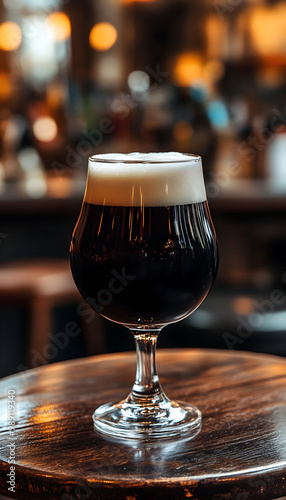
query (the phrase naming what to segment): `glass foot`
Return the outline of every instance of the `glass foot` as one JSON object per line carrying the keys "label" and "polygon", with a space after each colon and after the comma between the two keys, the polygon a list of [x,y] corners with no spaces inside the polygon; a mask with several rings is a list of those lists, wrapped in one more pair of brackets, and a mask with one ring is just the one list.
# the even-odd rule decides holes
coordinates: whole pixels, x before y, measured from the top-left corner
{"label": "glass foot", "polygon": [[144,440],[156,438],[171,438],[180,436],[189,437],[193,437],[198,434],[201,428],[201,412],[195,407],[189,404],[178,401],[172,401],[168,400],[158,405],[150,405],[146,406],[131,404],[126,401],[122,401],[116,404],[109,403],[101,406],[94,412],[93,417],[95,428],[100,432],[110,436]]}

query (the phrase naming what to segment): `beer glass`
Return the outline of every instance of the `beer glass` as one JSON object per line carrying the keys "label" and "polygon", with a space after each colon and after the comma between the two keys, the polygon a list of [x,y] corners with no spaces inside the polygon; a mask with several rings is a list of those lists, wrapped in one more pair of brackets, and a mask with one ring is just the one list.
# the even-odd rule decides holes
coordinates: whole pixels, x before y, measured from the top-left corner
{"label": "beer glass", "polygon": [[155,362],[155,351],[158,334],[165,325],[179,321],[195,310],[207,296],[215,277],[217,265],[217,251],[216,238],[207,202],[200,156],[169,152],[159,153],[100,154],[89,158],[86,190],[80,215],[72,236],[71,249],[71,268],[76,285],[87,303],[103,317],[126,326],[134,336],[137,354],[137,365],[135,382],[131,391],[125,400],[100,406],[93,414],[94,427],[102,433],[115,437],[137,439],[169,438],[177,436],[191,436],[200,431],[202,413],[188,402],[172,401],[165,394],[160,384]]}

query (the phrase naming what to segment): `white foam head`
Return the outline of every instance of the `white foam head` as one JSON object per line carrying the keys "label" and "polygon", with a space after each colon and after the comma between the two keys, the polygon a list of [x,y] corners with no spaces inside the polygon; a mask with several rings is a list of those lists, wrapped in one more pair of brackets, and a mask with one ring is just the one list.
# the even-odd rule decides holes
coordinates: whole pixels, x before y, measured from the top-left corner
{"label": "white foam head", "polygon": [[190,155],[174,152],[164,153],[140,153],[118,154],[102,154],[89,157],[87,184],[84,201],[92,204],[112,206],[167,206],[202,202],[206,200],[206,194],[203,176],[201,158],[195,155]]}

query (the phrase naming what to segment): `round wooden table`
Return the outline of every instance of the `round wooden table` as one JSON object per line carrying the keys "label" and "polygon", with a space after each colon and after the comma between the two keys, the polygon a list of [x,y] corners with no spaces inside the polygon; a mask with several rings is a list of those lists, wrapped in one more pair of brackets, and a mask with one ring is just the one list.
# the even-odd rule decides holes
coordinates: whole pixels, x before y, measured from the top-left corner
{"label": "round wooden table", "polygon": [[[135,353],[105,355],[54,364],[38,368],[0,380],[1,408],[0,472],[0,493],[20,499],[60,499],[64,500],[85,499],[170,500],[174,499],[241,500],[272,499],[286,495],[286,359],[272,356],[226,351],[185,349],[187,350],[158,350],[157,356],[159,373],[162,385],[169,397],[193,403],[203,412],[203,424],[201,432],[191,440],[155,442],[117,441],[98,435],[94,430],[91,415],[96,407],[108,401],[116,401],[126,396],[131,388],[135,374]],[[7,481],[13,455],[16,463],[14,467],[15,493],[8,489]],[[14,405],[16,409],[15,430],[11,417]]]}

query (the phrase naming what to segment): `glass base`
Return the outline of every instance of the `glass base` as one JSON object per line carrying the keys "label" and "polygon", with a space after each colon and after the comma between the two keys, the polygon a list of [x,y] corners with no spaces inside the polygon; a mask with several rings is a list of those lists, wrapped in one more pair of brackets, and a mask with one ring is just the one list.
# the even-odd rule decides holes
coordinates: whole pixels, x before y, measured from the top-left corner
{"label": "glass base", "polygon": [[181,436],[192,438],[200,432],[202,416],[200,410],[189,404],[178,401],[171,401],[167,400],[159,404],[146,406],[131,404],[126,401],[122,401],[116,404],[110,403],[100,406],[93,414],[94,427],[101,433],[114,437],[142,440],[147,440],[157,438],[171,438]]}

